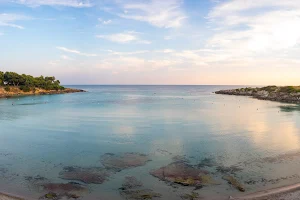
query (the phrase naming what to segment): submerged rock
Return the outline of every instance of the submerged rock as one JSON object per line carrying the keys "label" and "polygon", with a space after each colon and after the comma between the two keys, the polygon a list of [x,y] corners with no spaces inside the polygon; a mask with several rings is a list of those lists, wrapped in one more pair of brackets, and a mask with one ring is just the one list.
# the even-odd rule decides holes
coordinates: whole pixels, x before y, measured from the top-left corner
{"label": "submerged rock", "polygon": [[198,167],[202,168],[203,167],[212,167],[216,165],[216,162],[211,158],[206,158],[202,159],[198,165]]}
{"label": "submerged rock", "polygon": [[234,174],[234,175],[238,172],[242,171],[243,169],[241,167],[235,166],[226,167],[224,166],[218,166],[216,169],[217,172],[224,174]]}
{"label": "submerged rock", "polygon": [[131,176],[127,176],[129,177],[125,177],[125,179],[122,185],[122,189],[121,187],[122,190],[135,189],[143,186],[142,182],[138,181],[135,177]]}
{"label": "submerged rock", "polygon": [[38,199],[41,199],[59,200],[62,199],[76,199],[80,198],[81,195],[87,192],[88,192],[87,188],[79,184],[71,183],[65,183],[67,184],[61,183],[46,183],[41,185],[42,189],[47,192],[49,192]]}
{"label": "submerged rock", "polygon": [[124,153],[119,155],[108,153],[106,154],[104,154],[101,158],[101,162],[106,169],[117,171],[121,171],[125,169],[137,167],[145,165],[148,161],[152,161],[151,160],[148,155],[136,153]]}
{"label": "submerged rock", "polygon": [[222,177],[222,178],[228,182],[230,184],[237,189],[242,192],[245,192],[245,189],[243,185],[236,179],[232,176],[226,175]]}
{"label": "submerged rock", "polygon": [[202,183],[201,175],[205,175],[209,173],[208,172],[204,170],[194,168],[194,167],[185,163],[180,162],[176,162],[170,164],[166,166],[150,172],[151,175],[160,179],[161,180],[169,182],[174,183],[180,184],[184,186],[194,186],[201,185]]}
{"label": "submerged rock", "polygon": [[59,177],[63,179],[70,180],[74,180],[83,182],[89,184],[101,184],[105,181],[107,180],[111,173],[105,169],[100,167],[85,168],[77,167],[65,167],[62,172],[61,171]]}
{"label": "submerged rock", "polygon": [[140,190],[125,190],[120,192],[121,196],[128,200],[140,200],[153,199],[157,199],[161,197],[161,194],[153,192],[152,190],[148,189],[142,189]]}
{"label": "submerged rock", "polygon": [[38,199],[43,200],[59,200],[74,199],[72,200],[77,199],[81,197],[75,194],[71,194],[67,193],[63,194],[58,194],[51,192],[48,193]]}
{"label": "submerged rock", "polygon": [[50,192],[48,193],[43,196],[47,199],[57,199],[58,197],[56,193]]}
{"label": "submerged rock", "polygon": [[37,176],[26,176],[23,178],[27,181],[35,182],[42,181],[48,181],[48,179],[39,175],[35,175]]}
{"label": "submerged rock", "polygon": [[185,194],[180,196],[182,199],[187,200],[198,200],[199,198],[199,194],[195,192],[190,193],[192,194]]}
{"label": "submerged rock", "polygon": [[125,179],[120,190],[120,195],[126,199],[129,200],[139,200],[152,199],[156,199],[161,197],[161,194],[154,192],[152,191],[154,190],[142,188],[143,186],[143,184],[134,177],[125,177]]}
{"label": "submerged rock", "polygon": [[180,162],[189,163],[190,161],[184,156],[177,155],[177,156],[172,157],[173,162]]}
{"label": "submerged rock", "polygon": [[69,183],[63,184],[65,183],[46,183],[41,185],[45,191],[57,193],[61,194],[62,193],[82,193],[87,192],[87,188],[79,184]]}

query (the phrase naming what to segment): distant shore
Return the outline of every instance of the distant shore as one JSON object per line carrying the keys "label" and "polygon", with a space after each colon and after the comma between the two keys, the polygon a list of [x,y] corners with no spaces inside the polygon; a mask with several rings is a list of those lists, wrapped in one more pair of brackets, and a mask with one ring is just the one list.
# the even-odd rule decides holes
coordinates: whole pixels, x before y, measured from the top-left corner
{"label": "distant shore", "polygon": [[286,86],[282,87],[274,86],[266,86],[268,87],[256,88],[241,88],[237,89],[223,90],[217,91],[214,93],[219,94],[231,95],[244,96],[250,96],[257,99],[275,101],[277,102],[290,103],[300,104],[300,86]]}
{"label": "distant shore", "polygon": [[21,97],[20,96],[40,95],[44,95],[61,94],[72,93],[85,92],[85,91],[80,89],[66,88],[62,90],[46,90],[39,88],[35,88],[35,90],[33,91],[25,92],[19,89],[19,87],[10,87],[10,91],[6,91],[4,87],[0,87],[0,98]]}

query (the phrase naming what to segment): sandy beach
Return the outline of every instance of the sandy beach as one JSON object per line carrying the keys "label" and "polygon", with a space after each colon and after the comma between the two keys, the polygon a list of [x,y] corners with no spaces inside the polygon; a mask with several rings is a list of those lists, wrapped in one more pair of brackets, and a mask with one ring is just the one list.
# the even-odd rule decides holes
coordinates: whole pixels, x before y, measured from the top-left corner
{"label": "sandy beach", "polygon": [[25,199],[20,197],[14,196],[13,195],[0,192],[0,200],[25,200]]}
{"label": "sandy beach", "polygon": [[246,195],[241,197],[234,198],[232,199],[241,200],[296,200],[300,199],[300,183],[296,184],[295,184],[287,186],[265,190],[251,194]]}

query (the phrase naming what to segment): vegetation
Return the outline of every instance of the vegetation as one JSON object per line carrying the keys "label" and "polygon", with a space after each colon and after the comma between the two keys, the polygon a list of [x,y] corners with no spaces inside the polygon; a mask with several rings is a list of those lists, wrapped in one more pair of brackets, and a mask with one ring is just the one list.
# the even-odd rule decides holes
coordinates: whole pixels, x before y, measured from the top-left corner
{"label": "vegetation", "polygon": [[286,87],[281,87],[279,91],[281,92],[290,93],[296,93],[300,92],[300,87],[290,86],[284,86]]}
{"label": "vegetation", "polygon": [[10,90],[10,88],[11,87],[8,86],[4,87],[4,90],[7,92],[11,91]]}
{"label": "vegetation", "polygon": [[274,93],[278,92],[283,93],[300,93],[300,86],[285,86],[281,87],[275,86],[271,85],[273,86],[268,86],[260,88],[249,88],[251,87],[235,89],[235,91],[240,92],[249,92],[256,93],[260,91],[266,91],[270,93]]}
{"label": "vegetation", "polygon": [[279,88],[276,86],[268,86],[260,88],[260,90],[268,91],[269,92],[273,92],[277,90]]}
{"label": "vegetation", "polygon": [[32,90],[33,90],[34,92],[35,88],[39,88],[47,90],[62,90],[66,89],[64,87],[60,85],[60,81],[55,79],[55,77],[42,77],[44,76],[36,77],[32,77],[34,76],[24,74],[20,75],[14,72],[5,72],[5,73],[0,71],[0,86],[5,86],[4,90],[9,91],[10,91],[10,86],[15,86],[21,88],[19,89],[25,92],[28,92]]}

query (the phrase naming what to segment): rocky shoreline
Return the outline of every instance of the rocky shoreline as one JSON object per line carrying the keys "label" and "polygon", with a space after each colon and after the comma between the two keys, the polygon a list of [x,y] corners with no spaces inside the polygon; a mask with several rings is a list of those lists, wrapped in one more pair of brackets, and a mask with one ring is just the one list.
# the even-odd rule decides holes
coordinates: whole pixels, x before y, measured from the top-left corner
{"label": "rocky shoreline", "polygon": [[85,91],[80,89],[66,88],[63,90],[46,90],[38,88],[35,89],[35,91],[25,92],[24,92],[17,87],[12,87],[11,86],[10,91],[4,91],[6,90],[2,87],[0,87],[0,98],[7,98],[24,96],[37,95],[45,95],[62,94],[72,93],[87,92]]}
{"label": "rocky shoreline", "polygon": [[214,93],[219,94],[231,95],[244,96],[250,96],[257,99],[263,100],[267,100],[286,103],[291,103],[300,104],[300,86],[287,86],[283,87],[273,86],[266,86],[268,87],[256,88],[241,88],[237,89],[223,90],[217,91]]}

